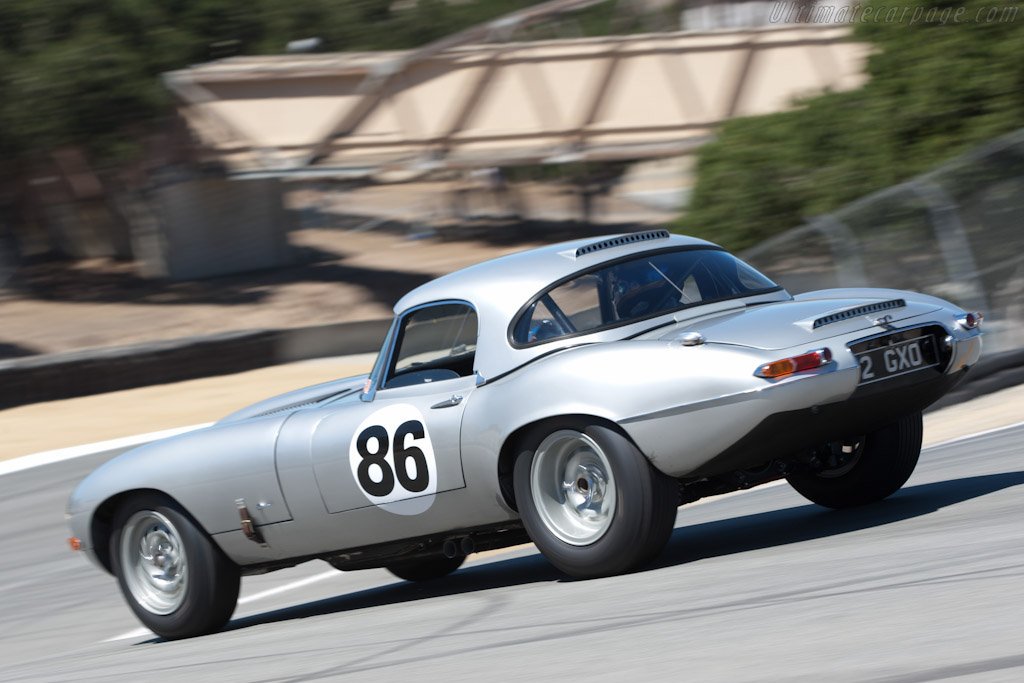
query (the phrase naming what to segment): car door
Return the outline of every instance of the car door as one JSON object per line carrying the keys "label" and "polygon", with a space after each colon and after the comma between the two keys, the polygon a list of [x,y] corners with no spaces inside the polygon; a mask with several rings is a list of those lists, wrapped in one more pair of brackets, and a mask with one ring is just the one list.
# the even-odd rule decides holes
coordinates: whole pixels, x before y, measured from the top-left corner
{"label": "car door", "polygon": [[431,508],[439,494],[464,487],[460,442],[462,415],[477,381],[473,365],[477,337],[476,314],[472,307],[463,302],[440,302],[411,309],[401,317],[359,403],[327,414],[317,425],[312,436],[312,459],[317,486],[329,513],[338,513],[372,507],[400,515],[419,515]]}

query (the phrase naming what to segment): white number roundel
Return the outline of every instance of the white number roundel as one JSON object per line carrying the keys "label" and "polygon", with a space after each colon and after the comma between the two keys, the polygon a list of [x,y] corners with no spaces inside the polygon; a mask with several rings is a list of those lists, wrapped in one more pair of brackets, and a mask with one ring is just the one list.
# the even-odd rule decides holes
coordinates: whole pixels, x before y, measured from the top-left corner
{"label": "white number roundel", "polygon": [[358,426],[350,446],[349,456],[352,473],[357,485],[370,502],[388,511],[399,514],[420,514],[430,507],[437,489],[437,472],[435,456],[423,416],[416,407],[408,404],[394,404],[373,413]]}

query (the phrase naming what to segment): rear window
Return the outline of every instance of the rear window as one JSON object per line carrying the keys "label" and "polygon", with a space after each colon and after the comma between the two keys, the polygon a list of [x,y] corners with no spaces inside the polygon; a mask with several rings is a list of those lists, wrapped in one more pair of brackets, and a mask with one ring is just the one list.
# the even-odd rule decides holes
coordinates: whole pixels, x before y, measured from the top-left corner
{"label": "rear window", "polygon": [[546,291],[527,307],[515,324],[513,338],[516,344],[525,345],[642,320],[667,312],[714,301],[736,298],[777,290],[776,284],[727,252],[713,249],[690,249],[642,255],[581,274]]}

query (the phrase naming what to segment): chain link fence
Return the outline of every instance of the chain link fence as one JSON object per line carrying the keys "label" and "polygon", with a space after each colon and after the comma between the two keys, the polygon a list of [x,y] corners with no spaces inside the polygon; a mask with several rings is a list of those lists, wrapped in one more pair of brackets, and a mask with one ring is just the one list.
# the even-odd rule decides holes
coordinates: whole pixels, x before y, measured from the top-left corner
{"label": "chain link fence", "polygon": [[986,351],[997,352],[1024,348],[1024,128],[984,145],[931,172],[866,197],[745,251],[742,257],[794,293],[834,287],[884,287],[919,291],[949,300],[966,309],[985,313]]}

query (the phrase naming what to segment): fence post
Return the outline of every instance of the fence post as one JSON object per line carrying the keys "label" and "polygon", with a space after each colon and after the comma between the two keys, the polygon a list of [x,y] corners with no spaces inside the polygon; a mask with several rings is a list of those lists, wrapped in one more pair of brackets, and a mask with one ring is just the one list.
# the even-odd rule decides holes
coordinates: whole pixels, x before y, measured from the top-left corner
{"label": "fence post", "polygon": [[964,293],[962,301],[956,302],[968,309],[988,311],[988,301],[962,221],[957,210],[957,204],[940,186],[925,179],[918,179],[908,183],[909,188],[925,201],[940,250],[946,263],[948,275],[964,285]]}
{"label": "fence post", "polygon": [[858,242],[853,232],[843,223],[830,214],[825,214],[808,220],[808,225],[822,234],[827,240],[836,262],[836,271],[839,284],[844,287],[866,287],[870,285],[864,269]]}

